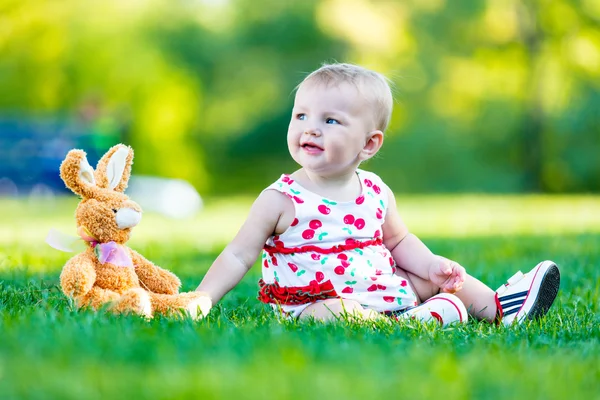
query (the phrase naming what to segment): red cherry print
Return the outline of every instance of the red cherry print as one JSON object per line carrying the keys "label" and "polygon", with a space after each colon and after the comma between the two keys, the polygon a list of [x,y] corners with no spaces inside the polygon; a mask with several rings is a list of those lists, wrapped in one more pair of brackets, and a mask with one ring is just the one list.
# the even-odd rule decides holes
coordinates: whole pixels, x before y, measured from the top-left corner
{"label": "red cherry print", "polygon": [[315,230],[320,228],[322,225],[321,221],[317,220],[312,220],[309,222],[309,226],[310,228]]}
{"label": "red cherry print", "polygon": [[372,292],[377,290],[377,285],[375,284],[372,285],[367,288],[367,291]]}
{"label": "red cherry print", "polygon": [[294,272],[297,272],[298,268],[294,263],[288,263],[289,268]]}
{"label": "red cherry print", "polygon": [[303,202],[305,201],[300,198],[296,196],[293,196],[294,201],[296,201],[296,203],[300,204],[305,203]]}
{"label": "red cherry print", "polygon": [[335,266],[334,272],[338,275],[343,275],[345,273],[345,269],[341,265],[336,267]]}
{"label": "red cherry print", "polygon": [[377,277],[372,277],[374,276],[370,277],[370,278],[372,281],[376,281],[377,279]]}
{"label": "red cherry print", "polygon": [[382,285],[378,285],[380,284],[376,285],[377,287],[377,289],[382,290],[386,290],[386,286]]}
{"label": "red cherry print", "polygon": [[406,287],[407,285],[407,281],[403,280],[401,283],[401,285],[402,287]]}
{"label": "red cherry print", "polygon": [[263,263],[263,264],[265,268],[269,268],[268,262],[266,258]]}
{"label": "red cherry print", "polygon": [[288,183],[287,181],[288,185],[290,185],[295,181],[293,179],[289,179]]}
{"label": "red cherry print", "polygon": [[365,225],[365,223],[364,219],[360,218],[359,218],[354,222],[354,226],[359,230],[363,229]]}
{"label": "red cherry print", "polygon": [[373,185],[372,181],[368,179],[366,179],[365,178],[364,183],[367,187],[372,187]]}
{"label": "red cherry print", "polygon": [[345,244],[348,245],[352,245],[356,242],[355,240],[351,238],[347,238],[345,241]]}
{"label": "red cherry print", "polygon": [[345,287],[342,291],[342,293],[344,293],[348,294],[353,293],[353,288],[351,287]]}
{"label": "red cherry print", "polygon": [[314,237],[315,231],[311,229],[308,229],[302,232],[302,237],[307,240],[311,239]]}
{"label": "red cherry print", "polygon": [[273,238],[274,241],[280,240],[278,239],[280,238],[279,235],[275,235]]}
{"label": "red cherry print", "polygon": [[383,300],[389,303],[393,303],[395,301],[395,297],[393,296],[383,296]]}
{"label": "red cherry print", "polygon": [[374,190],[376,194],[380,194],[381,193],[381,189],[376,185],[373,185],[373,190]]}
{"label": "red cherry print", "polygon": [[352,225],[354,223],[355,219],[355,217],[351,214],[347,214],[349,215],[344,216],[344,223],[348,225]]}
{"label": "red cherry print", "polygon": [[278,266],[278,263],[276,258],[274,256],[273,258],[272,256],[271,261],[274,266]]}
{"label": "red cherry print", "polygon": [[382,271],[378,269],[376,269],[375,274],[378,276],[382,275]]}
{"label": "red cherry print", "polygon": [[321,256],[321,255],[314,253],[312,255],[311,253],[311,258],[316,261],[320,260]]}
{"label": "red cherry print", "polygon": [[364,195],[360,195],[355,201],[357,205],[359,205],[363,204],[365,199]]}
{"label": "red cherry print", "polygon": [[376,212],[376,216],[378,219],[382,219],[383,215],[383,213],[381,209],[379,208],[377,208]]}
{"label": "red cherry print", "polygon": [[288,177],[287,175],[283,177],[282,180],[282,181],[287,183],[288,182],[290,181],[289,175]]}
{"label": "red cherry print", "polygon": [[275,240],[274,243],[276,248],[282,248],[284,247],[284,243],[283,242],[279,240]]}
{"label": "red cherry print", "polygon": [[319,272],[321,271],[317,272],[315,276],[317,281],[320,282],[324,279],[324,275],[323,272]]}
{"label": "red cherry print", "polygon": [[337,258],[341,260],[347,260],[348,258],[346,254],[342,253],[338,254]]}
{"label": "red cherry print", "polygon": [[330,208],[322,204],[318,206],[318,211],[325,215],[327,215],[331,212]]}
{"label": "red cherry print", "polygon": [[394,264],[394,259],[391,257],[389,257],[389,262],[391,264],[389,265],[393,267],[395,263]]}
{"label": "red cherry print", "polygon": [[350,263],[346,260],[341,260],[341,263],[342,267],[346,268],[350,266]]}
{"label": "red cherry print", "polygon": [[298,218],[295,218],[292,222],[290,226],[292,226],[292,227],[297,225],[299,221]]}
{"label": "red cherry print", "polygon": [[376,238],[381,236],[381,234],[380,230],[376,230],[374,234],[375,239]]}

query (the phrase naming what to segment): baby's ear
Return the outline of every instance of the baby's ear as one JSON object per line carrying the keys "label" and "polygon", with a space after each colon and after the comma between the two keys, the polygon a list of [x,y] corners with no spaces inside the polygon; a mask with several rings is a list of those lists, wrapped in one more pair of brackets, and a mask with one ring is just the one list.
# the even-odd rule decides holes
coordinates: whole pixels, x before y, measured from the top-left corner
{"label": "baby's ear", "polygon": [[111,147],[99,161],[96,169],[95,176],[98,187],[112,189],[119,192],[124,192],[127,186],[130,176],[133,159],[133,150],[131,147],[121,144]]}
{"label": "baby's ear", "polygon": [[373,157],[380,149],[383,143],[383,132],[379,130],[374,130],[367,135],[367,139],[366,143],[359,155],[360,160],[363,161],[367,160]]}
{"label": "baby's ear", "polygon": [[97,190],[95,181],[93,168],[90,166],[86,157],[86,153],[82,150],[70,150],[65,159],[61,164],[60,169],[60,175],[67,187],[80,196],[87,198],[91,198]]}

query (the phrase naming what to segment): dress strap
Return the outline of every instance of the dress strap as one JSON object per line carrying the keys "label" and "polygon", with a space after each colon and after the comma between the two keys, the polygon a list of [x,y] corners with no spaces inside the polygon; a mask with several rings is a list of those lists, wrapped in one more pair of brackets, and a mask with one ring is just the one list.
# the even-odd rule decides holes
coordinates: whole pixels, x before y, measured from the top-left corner
{"label": "dress strap", "polygon": [[279,179],[263,190],[275,190],[287,195],[288,197],[292,198],[298,192],[294,190],[294,180],[287,174],[282,174]]}

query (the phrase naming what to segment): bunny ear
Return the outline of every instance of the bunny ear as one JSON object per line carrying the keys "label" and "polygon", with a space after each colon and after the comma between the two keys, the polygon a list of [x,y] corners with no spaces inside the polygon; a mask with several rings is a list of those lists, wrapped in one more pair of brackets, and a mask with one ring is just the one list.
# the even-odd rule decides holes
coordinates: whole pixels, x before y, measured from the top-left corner
{"label": "bunny ear", "polygon": [[69,189],[82,197],[91,198],[97,190],[97,188],[94,177],[94,170],[89,164],[86,157],[86,153],[82,150],[70,150],[65,159],[61,164],[60,169],[60,174],[61,178]]}
{"label": "bunny ear", "polygon": [[112,189],[119,192],[124,192],[127,186],[131,171],[131,167],[133,162],[133,148],[120,144],[111,148],[99,161],[95,173],[95,177],[97,181],[98,187]]}

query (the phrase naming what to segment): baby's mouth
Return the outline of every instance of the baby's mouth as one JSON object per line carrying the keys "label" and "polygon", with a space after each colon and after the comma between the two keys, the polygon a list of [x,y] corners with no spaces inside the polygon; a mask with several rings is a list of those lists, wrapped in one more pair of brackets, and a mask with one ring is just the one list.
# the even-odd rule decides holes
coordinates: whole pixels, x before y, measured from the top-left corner
{"label": "baby's mouth", "polygon": [[320,147],[315,144],[311,143],[305,143],[300,146],[307,151],[312,152],[314,152],[323,151],[324,149]]}

